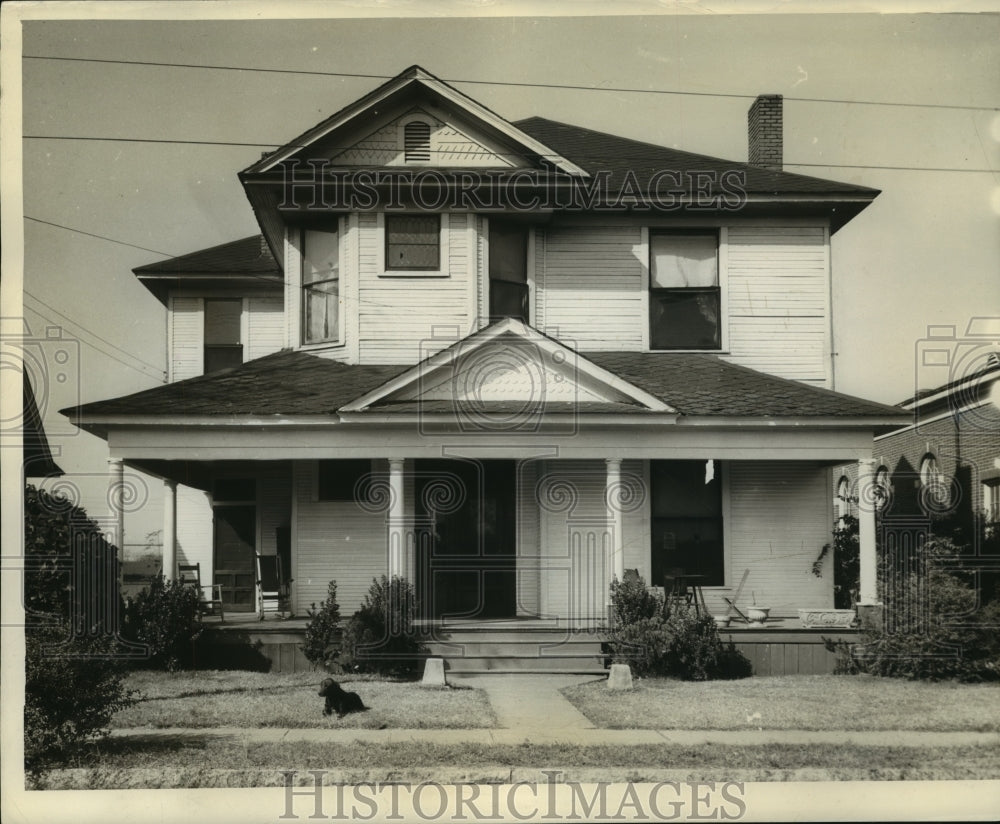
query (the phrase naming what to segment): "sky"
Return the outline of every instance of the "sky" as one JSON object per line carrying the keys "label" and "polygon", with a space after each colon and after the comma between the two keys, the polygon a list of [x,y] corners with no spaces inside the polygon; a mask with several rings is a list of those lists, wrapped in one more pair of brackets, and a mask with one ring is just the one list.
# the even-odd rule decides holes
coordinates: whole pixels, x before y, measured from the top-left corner
{"label": "sky", "polygon": [[[1000,172],[1000,129],[1000,17],[995,14],[787,15],[650,14],[641,16],[174,21],[50,20],[23,23],[24,317],[40,352],[68,346],[74,363],[64,369],[52,365],[40,395],[47,430],[66,471],[87,480],[84,501],[101,509],[107,452],[105,442],[75,430],[57,409],[137,391],[163,381],[166,311],[130,273],[137,266],[253,234],[259,230],[235,174],[271,147],[280,145],[413,63],[420,65],[510,120],[536,115],[708,155],[746,160],[746,110],[759,92],[785,95],[785,169],[881,189],[876,201],[834,236],[832,246],[836,389],[876,400],[896,403],[913,393],[917,352],[929,325],[953,326],[961,339],[973,317],[1000,317]],[[149,503],[128,540],[159,528],[154,482]],[[137,65],[113,61],[184,64],[195,67]],[[270,73],[205,67],[285,69]],[[377,77],[339,77],[307,72],[372,75]]]}

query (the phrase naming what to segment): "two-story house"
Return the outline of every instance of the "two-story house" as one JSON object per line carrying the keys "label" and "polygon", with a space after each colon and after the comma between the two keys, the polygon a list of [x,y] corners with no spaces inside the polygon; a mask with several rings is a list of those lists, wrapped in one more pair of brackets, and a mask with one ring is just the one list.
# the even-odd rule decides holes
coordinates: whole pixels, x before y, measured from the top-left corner
{"label": "two-story house", "polygon": [[[222,584],[227,613],[256,605],[254,554],[279,554],[291,580],[290,610],[301,616],[336,578],[342,614],[356,609],[374,576],[393,573],[413,581],[428,622],[504,620],[590,629],[607,621],[610,580],[634,568],[654,586],[679,572],[700,585],[710,609],[721,612],[742,581],[742,603],[766,604],[779,625],[802,607],[832,606],[832,580],[811,575],[811,565],[833,524],[831,468],[851,460],[870,477],[873,436],[907,422],[904,411],[833,391],[830,236],[874,200],[877,190],[782,171],[782,100],[760,96],[749,112],[749,162],[727,162],[535,117],[512,123],[425,71],[414,66],[246,168],[239,176],[263,234],[139,268],[135,273],[168,308],[169,384],[69,411],[82,427],[108,439],[114,482],[124,463],[166,479],[165,571],[179,560],[200,562],[204,581]],[[875,603],[874,523],[862,524],[863,603]]]}

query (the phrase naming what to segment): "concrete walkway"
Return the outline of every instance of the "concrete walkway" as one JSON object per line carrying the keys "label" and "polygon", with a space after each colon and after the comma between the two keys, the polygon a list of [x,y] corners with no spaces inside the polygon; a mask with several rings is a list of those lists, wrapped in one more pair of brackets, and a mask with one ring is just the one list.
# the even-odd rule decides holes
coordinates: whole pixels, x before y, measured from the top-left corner
{"label": "concrete walkway", "polygon": [[594,724],[561,694],[561,688],[596,681],[594,676],[534,674],[476,675],[449,675],[449,681],[454,684],[480,689],[485,692],[496,715],[498,728],[508,730],[529,730],[564,735],[577,730],[594,730]]}

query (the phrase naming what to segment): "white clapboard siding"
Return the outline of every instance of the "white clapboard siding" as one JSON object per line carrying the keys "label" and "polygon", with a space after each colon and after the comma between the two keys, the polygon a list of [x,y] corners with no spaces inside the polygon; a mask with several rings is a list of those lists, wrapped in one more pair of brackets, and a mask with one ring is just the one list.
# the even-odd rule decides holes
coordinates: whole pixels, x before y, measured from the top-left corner
{"label": "white clapboard siding", "polygon": [[213,513],[208,493],[178,483],[176,509],[177,564],[200,564],[201,584],[212,584],[213,568]]}
{"label": "white clapboard siding", "polygon": [[605,502],[606,471],[604,461],[546,461],[542,466],[542,476],[538,485],[540,509],[542,611],[544,615],[564,619],[572,626],[584,628],[602,623],[605,618],[610,566],[610,539]]}
{"label": "white clapboard siding", "polygon": [[312,500],[315,486],[316,463],[310,460],[295,463],[294,490],[296,501],[294,563],[295,572],[294,609],[297,614],[304,614],[312,603],[320,604],[326,597],[329,580],[336,580],[338,602],[342,616],[350,616],[358,609],[374,578],[387,573],[387,529],[385,512],[372,513],[364,510],[354,502],[319,502]]}
{"label": "white clapboard siding", "polygon": [[[641,249],[641,229],[637,226],[571,227],[546,230],[542,244],[536,241],[536,277],[538,277],[538,249],[542,248],[541,265],[541,291],[536,302],[537,313],[545,331],[582,350],[638,350],[642,348],[644,316],[644,272],[646,265]],[[543,237],[540,230],[535,237]]]}
{"label": "white clapboard siding", "polygon": [[[257,498],[259,527],[257,541],[257,551],[263,555],[274,555],[277,551],[277,543],[276,536],[278,527],[290,524],[291,513],[292,477],[290,462],[269,462],[260,469],[257,480]],[[291,577],[291,570],[283,570],[286,577]]]}
{"label": "white clapboard siding", "polygon": [[470,263],[470,255],[476,255],[469,242],[468,222],[473,216],[458,214],[448,216],[447,247],[441,250],[441,260],[448,277],[392,276],[382,277],[379,268],[381,234],[377,230],[376,215],[364,212],[360,217],[359,303],[360,329],[360,360],[365,363],[414,363],[452,344],[469,333],[473,319],[471,312],[474,302],[470,298],[470,290],[475,288],[473,267]]}
{"label": "white clapboard siding", "polygon": [[535,489],[538,473],[538,464],[534,462],[526,462],[518,465],[517,490],[517,547],[516,564],[517,586],[517,615],[537,615],[539,611],[539,509],[535,494]]}
{"label": "white clapboard siding", "polygon": [[283,348],[285,335],[283,303],[281,297],[254,297],[246,300],[247,321],[247,338],[244,349],[244,360],[249,361],[278,351]]}
{"label": "white clapboard siding", "polygon": [[730,359],[740,364],[784,377],[822,384],[828,383],[830,343],[829,296],[829,259],[826,234],[824,227],[730,227],[727,233],[727,286]]}
{"label": "white clapboard siding", "polygon": [[624,569],[636,569],[646,582],[651,584],[650,553],[651,542],[650,531],[650,503],[648,491],[648,476],[646,472],[646,462],[635,460],[622,461],[621,470],[622,481],[636,497],[627,499],[622,506],[622,520],[624,532]]}
{"label": "white clapboard siding", "polygon": [[183,297],[173,297],[170,301],[168,326],[169,348],[169,382],[175,382],[203,374],[204,340],[203,299],[199,298]]}
{"label": "white clapboard siding", "polygon": [[818,578],[811,573],[812,565],[822,546],[830,540],[830,525],[828,517],[828,468],[806,462],[778,461],[769,462],[737,461],[726,463],[724,471],[728,473],[729,502],[727,582],[732,584],[731,589],[706,589],[706,601],[713,612],[726,611],[721,596],[737,586],[745,568],[750,571],[737,605],[743,608],[751,604],[754,597],[759,605],[770,607],[772,616],[795,616],[797,608],[832,606],[832,577]]}

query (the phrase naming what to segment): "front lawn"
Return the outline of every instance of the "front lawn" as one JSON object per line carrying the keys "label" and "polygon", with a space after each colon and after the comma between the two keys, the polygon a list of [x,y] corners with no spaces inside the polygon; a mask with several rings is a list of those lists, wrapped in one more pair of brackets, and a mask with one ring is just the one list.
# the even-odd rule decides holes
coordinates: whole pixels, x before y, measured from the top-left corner
{"label": "front lawn", "polygon": [[307,770],[323,770],[322,783],[396,780],[423,781],[441,780],[441,769],[461,770],[465,780],[477,783],[546,782],[545,769],[560,770],[561,780],[704,781],[961,780],[994,779],[1000,769],[1000,757],[993,746],[931,747],[860,746],[849,744],[768,745],[760,746],[646,744],[627,746],[579,746],[571,744],[492,745],[468,743],[401,742],[396,744],[291,742],[250,744],[233,740],[195,740],[188,739],[145,741],[114,739],[100,743],[86,757],[42,777],[37,789],[113,789],[283,786],[283,770],[298,770],[296,783],[308,785],[315,779]]}
{"label": "front lawn", "polygon": [[563,689],[563,694],[598,727],[614,729],[762,730],[901,730],[994,732],[1000,730],[1000,685],[917,682],[868,676],[801,676],[757,677],[734,681],[689,682],[654,678],[637,680],[632,691],[610,692],[603,680]]}
{"label": "front lawn", "polygon": [[400,728],[487,728],[495,726],[495,717],[487,698],[480,690],[460,687],[426,688],[415,682],[400,682],[361,676],[342,676],[337,679],[346,690],[357,692],[370,710],[339,718],[322,716],[324,699],[318,695],[319,685],[326,676],[322,671],[272,674],[241,671],[186,671],[173,673],[141,671],[129,675],[128,686],[141,692],[144,697],[140,703],[115,715],[112,726],[117,728],[228,727],[353,728],[357,729]]}

